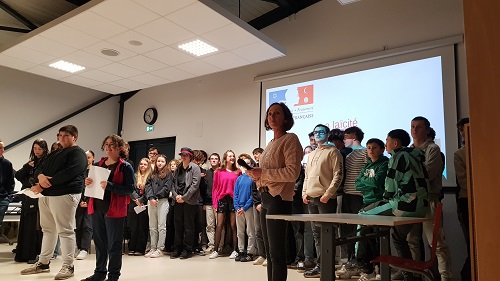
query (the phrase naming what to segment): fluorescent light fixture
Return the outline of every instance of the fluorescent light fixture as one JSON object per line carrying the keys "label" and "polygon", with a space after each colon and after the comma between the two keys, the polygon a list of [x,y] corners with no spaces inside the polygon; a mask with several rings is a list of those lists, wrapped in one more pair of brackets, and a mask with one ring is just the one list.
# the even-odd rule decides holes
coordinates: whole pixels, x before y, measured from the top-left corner
{"label": "fluorescent light fixture", "polygon": [[49,66],[54,68],[72,73],[74,73],[85,69],[85,67],[71,63],[67,62],[63,60],[59,60],[61,61],[58,61],[49,65]]}
{"label": "fluorescent light fixture", "polygon": [[202,41],[197,39],[197,40],[183,44],[179,45],[178,47],[183,50],[199,57],[200,56],[204,55],[218,51],[218,49]]}

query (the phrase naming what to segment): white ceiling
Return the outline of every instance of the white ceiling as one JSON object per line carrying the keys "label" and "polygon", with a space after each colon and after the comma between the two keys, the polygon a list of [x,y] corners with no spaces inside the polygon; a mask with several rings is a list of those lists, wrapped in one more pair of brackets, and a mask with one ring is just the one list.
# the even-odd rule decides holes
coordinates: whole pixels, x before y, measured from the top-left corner
{"label": "white ceiling", "polygon": [[[14,45],[4,46],[0,51],[0,64],[9,67],[112,94],[118,94],[191,78],[276,58],[286,55],[284,49],[261,33],[212,1],[207,0],[94,0],[43,26],[21,37]],[[218,48],[219,52],[199,57],[194,56],[181,50],[176,46],[196,39],[200,39]],[[48,67],[48,65],[59,60],[63,60],[87,67],[84,71],[73,74]],[[119,51],[120,55],[113,57],[101,54],[101,49],[113,49]],[[129,44],[131,40],[143,42],[140,46]]]}

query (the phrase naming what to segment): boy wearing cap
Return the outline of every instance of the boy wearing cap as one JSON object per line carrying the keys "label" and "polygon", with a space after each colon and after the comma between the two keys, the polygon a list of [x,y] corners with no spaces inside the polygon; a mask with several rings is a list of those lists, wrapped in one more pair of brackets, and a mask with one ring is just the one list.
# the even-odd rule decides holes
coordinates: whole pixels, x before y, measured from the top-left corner
{"label": "boy wearing cap", "polygon": [[175,227],[174,250],[170,258],[177,258],[186,259],[192,256],[195,238],[195,219],[198,208],[200,194],[199,187],[201,174],[199,166],[191,162],[194,155],[193,151],[189,148],[183,147],[179,154],[181,157],[181,163],[174,172],[173,177],[173,185],[172,194],[174,201],[174,223]]}

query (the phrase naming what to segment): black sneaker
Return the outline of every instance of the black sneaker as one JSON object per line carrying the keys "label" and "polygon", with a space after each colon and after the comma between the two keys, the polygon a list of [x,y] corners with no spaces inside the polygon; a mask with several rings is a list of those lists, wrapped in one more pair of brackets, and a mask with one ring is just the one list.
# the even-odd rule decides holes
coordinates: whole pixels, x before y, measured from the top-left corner
{"label": "black sneaker", "polygon": [[315,263],[313,261],[309,260],[305,260],[304,262],[300,261],[297,264],[297,271],[301,273],[305,272],[307,270],[311,269],[315,267]]}
{"label": "black sneaker", "polygon": [[316,267],[309,271],[304,272],[304,274],[303,274],[305,278],[320,278],[321,274],[321,271],[319,266],[316,266]]}
{"label": "black sneaker", "polygon": [[192,255],[193,254],[189,251],[185,250],[184,249],[180,255],[180,259],[186,259],[191,257]]}
{"label": "black sneaker", "polygon": [[238,253],[236,257],[235,256],[235,261],[237,261],[237,262],[241,260],[241,258],[246,254],[242,253]]}
{"label": "black sneaker", "polygon": [[181,252],[177,251],[175,251],[171,253],[170,258],[173,259],[179,258],[181,256]]}
{"label": "black sneaker", "polygon": [[253,255],[249,254],[246,254],[244,257],[240,258],[240,262],[248,262],[253,261]]}
{"label": "black sneaker", "polygon": [[88,277],[84,279],[81,279],[81,281],[103,281],[107,278],[104,276],[100,276],[95,274],[93,275]]}

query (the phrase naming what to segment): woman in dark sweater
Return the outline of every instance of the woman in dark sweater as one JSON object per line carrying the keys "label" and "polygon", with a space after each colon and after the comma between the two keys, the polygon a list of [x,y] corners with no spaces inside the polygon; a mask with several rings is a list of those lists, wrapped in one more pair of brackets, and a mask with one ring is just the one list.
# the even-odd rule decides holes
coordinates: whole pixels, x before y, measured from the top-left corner
{"label": "woman in dark sweater", "polygon": [[[83,280],[94,281],[102,281],[106,279],[106,275],[108,275],[107,280],[112,281],[118,280],[121,274],[122,258],[122,252],[121,248],[123,236],[123,228],[127,212],[127,206],[134,188],[134,174],[132,166],[121,158],[120,154],[125,142],[120,136],[114,135],[110,135],[103,140],[102,148],[106,153],[107,157],[102,158],[96,165],[111,170],[107,181],[101,181],[100,185],[105,192],[103,199],[90,198],[88,205],[89,212],[92,216],[92,221],[94,241],[96,249],[96,267],[93,275]],[[89,185],[93,183],[93,178],[85,178],[85,185]]]}
{"label": "woman in dark sweater", "polygon": [[146,196],[148,200],[148,210],[151,248],[149,252],[145,254],[145,257],[156,258],[163,256],[162,250],[164,250],[166,233],[166,225],[167,215],[169,211],[169,205],[168,198],[171,188],[172,178],[167,165],[167,159],[165,155],[161,154],[157,156],[153,172],[150,175],[147,180],[145,188]]}
{"label": "woman in dark sweater", "polygon": [[[42,233],[39,220],[38,199],[31,198],[27,196],[22,196],[22,208],[19,229],[18,243],[16,249],[15,262],[22,262],[35,263],[37,259],[37,255],[40,253],[42,241]],[[30,188],[37,181],[37,177],[43,163],[48,153],[48,149],[47,142],[42,139],[37,139],[33,142],[29,160],[21,169],[16,172],[15,176],[22,184],[22,189]]]}

